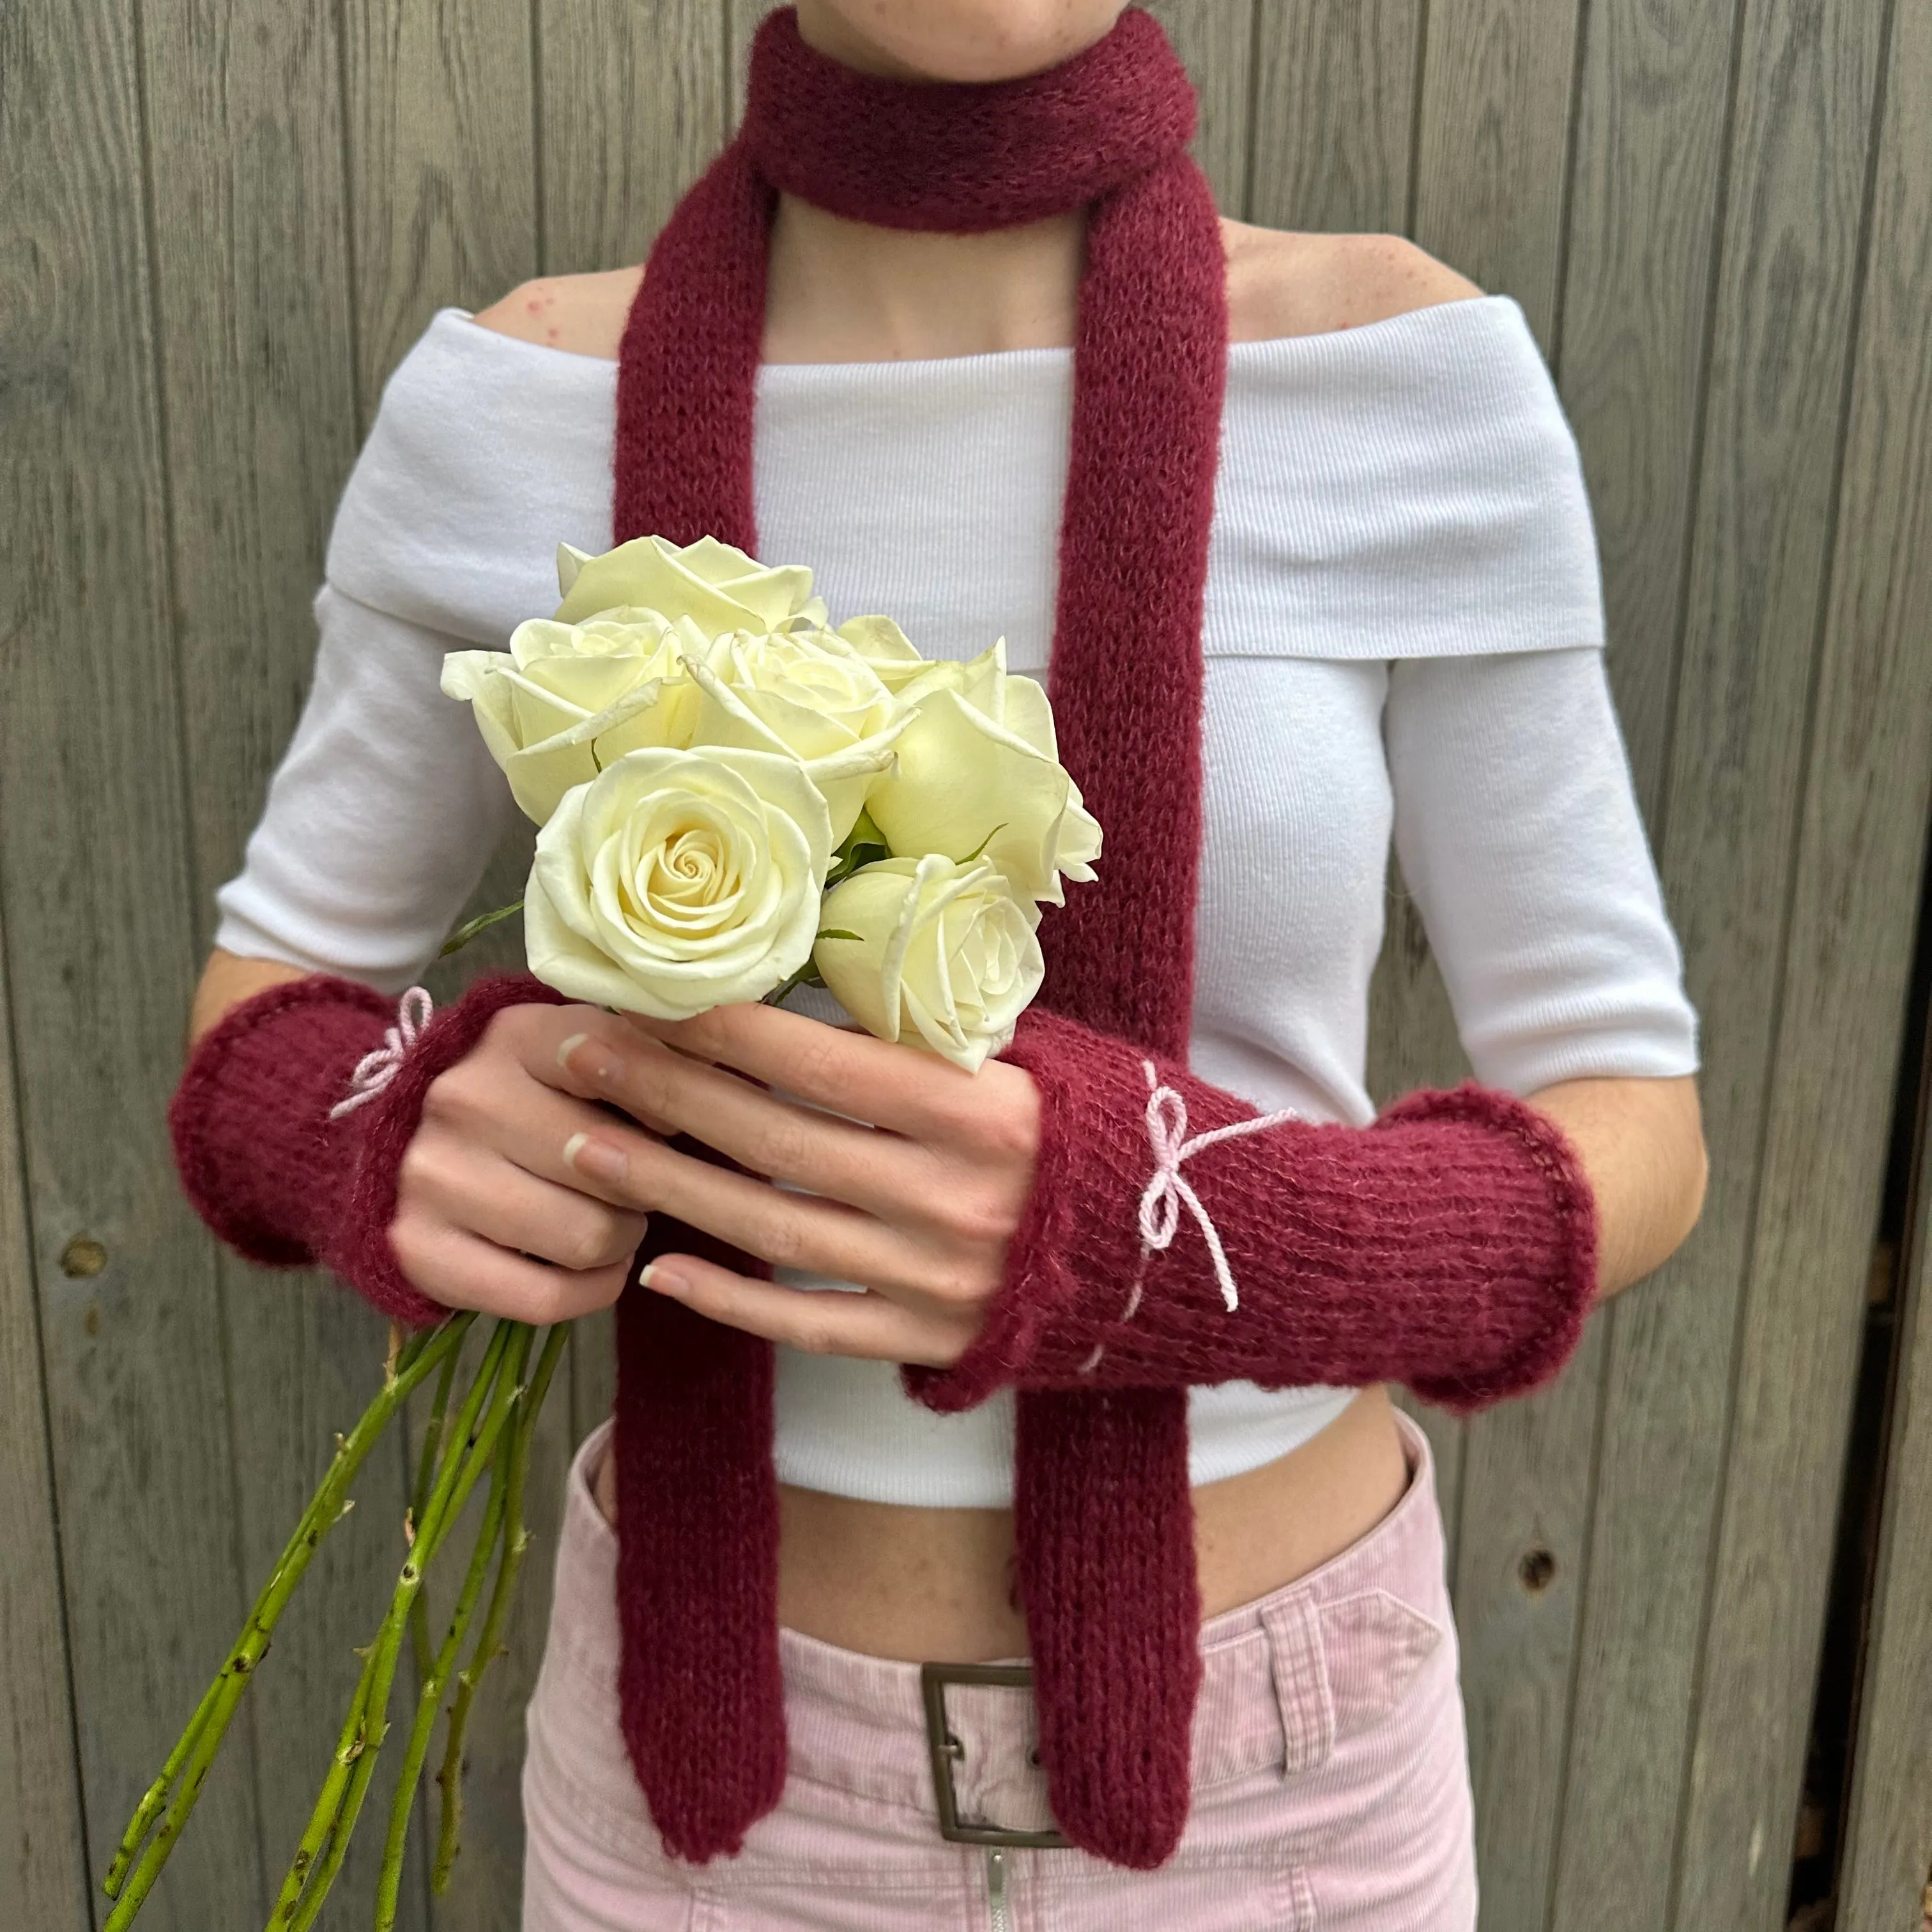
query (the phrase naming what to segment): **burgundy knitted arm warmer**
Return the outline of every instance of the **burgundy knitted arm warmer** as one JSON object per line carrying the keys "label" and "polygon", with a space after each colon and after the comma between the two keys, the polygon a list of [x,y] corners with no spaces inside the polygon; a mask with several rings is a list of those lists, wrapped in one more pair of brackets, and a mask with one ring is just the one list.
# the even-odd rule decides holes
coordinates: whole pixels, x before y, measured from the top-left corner
{"label": "burgundy knitted arm warmer", "polygon": [[484,977],[430,1021],[380,1094],[334,1120],[330,1112],[347,1096],[357,1064],[380,1046],[396,1016],[396,1001],[362,983],[316,975],[272,987],[232,1006],[196,1045],[170,1107],[170,1130],[182,1186],[191,1204],[216,1234],[247,1258],[274,1266],[327,1265],[384,1313],[410,1326],[428,1326],[448,1312],[409,1283],[396,1260],[387,1233],[395,1213],[399,1164],[418,1124],[429,1084],[469,1053],[494,1013],[510,1004],[565,1003],[564,996],[527,975]]}
{"label": "burgundy knitted arm warmer", "polygon": [[935,1410],[962,1409],[1006,1383],[1033,1389],[1198,1386],[1243,1378],[1272,1386],[1402,1382],[1428,1400],[1462,1413],[1529,1389],[1555,1375],[1575,1346],[1596,1286],[1597,1231],[1594,1198],[1576,1154],[1550,1120],[1508,1094],[1476,1084],[1411,1094],[1366,1128],[1292,1120],[1193,1151],[1179,1168],[1220,1237],[1238,1303],[1231,1310],[1204,1229],[1182,1200],[1171,1246],[1143,1256],[1140,1199],[1156,1168],[1148,1106],[1156,1080],[1181,1098],[1190,1138],[1256,1114],[1256,1110],[1177,1066],[1058,1016],[1029,1013],[1006,1058],[1031,1073],[1042,1094],[1041,1143],[1036,1184],[985,1330],[953,1368],[906,1370],[910,1390]]}

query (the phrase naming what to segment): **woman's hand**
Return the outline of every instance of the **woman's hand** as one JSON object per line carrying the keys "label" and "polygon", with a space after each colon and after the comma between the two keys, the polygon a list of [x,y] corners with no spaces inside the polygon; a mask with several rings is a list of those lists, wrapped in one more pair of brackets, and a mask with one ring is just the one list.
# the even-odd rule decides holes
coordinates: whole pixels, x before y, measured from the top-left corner
{"label": "woman's hand", "polygon": [[569,1150],[573,1169],[607,1199],[668,1214],[766,1261],[859,1284],[868,1293],[812,1292],[750,1280],[694,1256],[665,1254],[651,1264],[644,1284],[716,1320],[803,1350],[934,1366],[952,1364],[979,1331],[1032,1186],[1039,1136],[1038,1094],[1029,1075],[999,1061],[969,1075],[934,1055],[763,1006],[734,1004],[681,1023],[602,1022],[566,1046],[565,1060],[578,1090],[700,1140],[749,1172],[736,1174],[604,1120]]}
{"label": "woman's hand", "polygon": [[580,1085],[560,1064],[559,1046],[595,1028],[622,1031],[621,1024],[594,1007],[530,1004],[498,1012],[471,1052],[428,1088],[420,1125],[400,1165],[397,1210],[388,1233],[398,1262],[412,1286],[442,1304],[540,1324],[569,1319],[612,1304],[626,1285],[630,1259],[643,1239],[646,1218],[620,1197],[605,1197],[572,1169],[566,1153],[574,1138],[595,1131],[601,1142],[628,1148],[651,1144],[649,1136],[570,1090]]}

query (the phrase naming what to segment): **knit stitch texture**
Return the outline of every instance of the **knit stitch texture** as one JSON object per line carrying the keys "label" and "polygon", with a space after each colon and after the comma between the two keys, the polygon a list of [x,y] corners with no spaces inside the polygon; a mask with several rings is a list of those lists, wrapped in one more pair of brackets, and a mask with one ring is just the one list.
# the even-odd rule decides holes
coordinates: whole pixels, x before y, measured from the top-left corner
{"label": "knit stitch texture", "polygon": [[[769,16],[753,41],[745,129],[682,200],[654,246],[620,350],[613,536],[718,537],[756,554],[750,458],[769,223],[778,188],[852,219],[914,229],[976,231],[1090,209],[1075,342],[1073,412],[1051,682],[1062,755],[1107,831],[1106,880],[1048,921],[1048,996],[1059,1010],[1162,1051],[1181,1052],[1187,1036],[1199,823],[1200,630],[1226,364],[1225,262],[1211,193],[1185,151],[1196,118],[1193,92],[1156,22],[1131,8],[1105,40],[1048,74],[988,87],[910,85],[851,72],[806,46],[788,8]],[[782,1787],[782,1701],[774,1646],[748,1634],[776,1596],[769,1349],[709,1324],[674,1322],[634,1295],[620,1304],[620,1467],[637,1473],[620,1486],[624,1731],[656,1824],[670,1850],[696,1860],[732,1850]],[[1060,1828],[1078,1844],[1124,1864],[1156,1864],[1176,1844],[1187,1810],[1189,1723],[1198,1666],[1184,1396],[1168,1388],[1102,1396],[1084,1390],[1023,1396],[1015,1465],[1019,1576],[1033,1646],[1042,1759]],[[721,1426],[668,1427],[640,1392],[667,1348],[684,1385],[715,1391]]]}
{"label": "knit stitch texture", "polygon": [[410,1285],[389,1244],[402,1157],[418,1128],[429,1084],[469,1053],[496,1011],[520,1003],[564,1004],[563,996],[527,975],[487,976],[431,1019],[386,1088],[370,1102],[334,1120],[330,1111],[348,1094],[356,1064],[381,1043],[396,1011],[394,1000],[359,982],[317,974],[272,987],[231,1007],[196,1045],[169,1108],[170,1133],[184,1191],[202,1219],[220,1238],[248,1258],[274,1267],[327,1266],[392,1319],[416,1328],[440,1321],[449,1311]]}
{"label": "knit stitch texture", "polygon": [[[1534,1386],[1556,1372],[1575,1346],[1597,1282],[1597,1232],[1592,1196],[1573,1150],[1548,1118],[1510,1095],[1475,1084],[1411,1094],[1367,1127],[1289,1120],[1202,1149],[1182,1169],[1222,1243],[1239,1299],[1228,1309],[1202,1229],[1184,1213],[1166,1250],[1143,1252],[1138,1205],[1150,1172],[1148,1060],[1135,1048],[1052,1014],[1032,1013],[1006,1057],[1030,1072],[1042,1096],[1040,1167],[1026,1222],[1009,1249],[1004,1285],[980,1336],[950,1370],[907,1369],[911,1391],[940,1412],[971,1406],[1006,1383],[1029,1388],[1207,1385],[1240,1378],[1270,1386],[1405,1382],[1430,1402],[1463,1414]],[[1181,1097],[1192,1136],[1254,1117],[1256,1111],[1169,1060],[1154,1061],[1154,1078]]]}

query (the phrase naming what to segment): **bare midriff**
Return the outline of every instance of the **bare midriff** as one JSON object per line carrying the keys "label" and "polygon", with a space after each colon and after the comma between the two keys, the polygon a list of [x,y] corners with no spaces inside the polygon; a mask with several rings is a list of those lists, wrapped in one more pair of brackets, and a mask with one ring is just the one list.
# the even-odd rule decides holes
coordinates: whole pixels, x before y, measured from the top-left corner
{"label": "bare midriff", "polygon": [[[1025,1627],[1013,1600],[1013,1522],[1010,1510],[904,1507],[782,1486],[779,1617],[784,1626],[849,1650],[902,1660],[982,1661],[1026,1654]],[[1406,1490],[1409,1471],[1387,1390],[1364,1389],[1333,1424],[1292,1452],[1256,1470],[1194,1490],[1197,1560],[1204,1616],[1254,1600],[1312,1571],[1353,1544],[1386,1516]],[[616,1521],[615,1460],[605,1456],[595,1479],[598,1502],[608,1520]]]}

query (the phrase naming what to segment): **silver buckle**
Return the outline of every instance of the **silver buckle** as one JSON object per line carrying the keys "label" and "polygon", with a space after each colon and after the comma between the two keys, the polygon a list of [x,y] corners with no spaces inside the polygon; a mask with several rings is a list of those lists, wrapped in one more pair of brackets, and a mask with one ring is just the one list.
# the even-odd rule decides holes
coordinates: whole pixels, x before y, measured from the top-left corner
{"label": "silver buckle", "polygon": [[1030,1689],[1034,1680],[1030,1665],[928,1664],[921,1666],[922,1694],[941,1838],[956,1843],[1026,1849],[1066,1848],[1071,1842],[1056,1830],[1028,1831],[961,1822],[953,1779],[953,1765],[964,1754],[964,1747],[950,1730],[945,1704],[946,1686],[954,1684]]}

